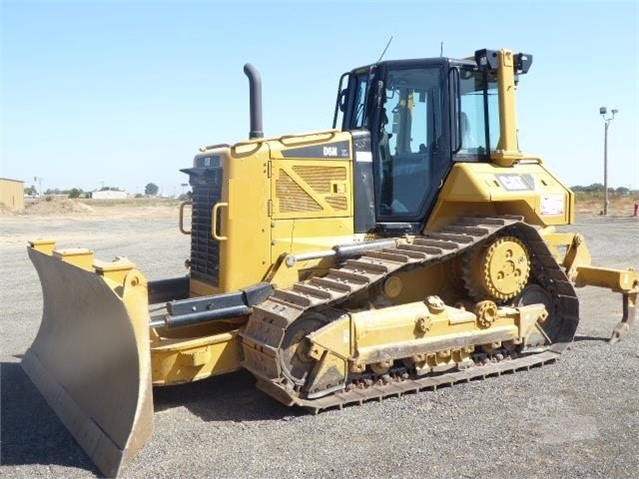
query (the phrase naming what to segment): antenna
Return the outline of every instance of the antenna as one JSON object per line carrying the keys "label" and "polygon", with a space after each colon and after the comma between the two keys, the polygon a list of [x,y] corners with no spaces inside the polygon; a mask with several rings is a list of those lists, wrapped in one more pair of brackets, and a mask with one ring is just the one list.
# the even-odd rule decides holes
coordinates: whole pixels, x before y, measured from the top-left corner
{"label": "antenna", "polygon": [[444,42],[442,40],[440,43],[440,57],[443,57]]}
{"label": "antenna", "polygon": [[391,35],[387,44],[382,53],[377,61],[378,62],[380,62],[382,59],[387,50],[391,43],[393,39],[393,36]]}

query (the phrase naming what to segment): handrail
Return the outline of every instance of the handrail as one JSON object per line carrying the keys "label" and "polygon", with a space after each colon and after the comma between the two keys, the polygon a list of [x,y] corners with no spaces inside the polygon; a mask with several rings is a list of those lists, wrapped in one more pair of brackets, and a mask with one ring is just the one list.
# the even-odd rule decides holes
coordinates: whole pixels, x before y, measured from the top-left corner
{"label": "handrail", "polygon": [[192,205],[193,201],[185,201],[180,204],[179,209],[179,229],[183,234],[187,235],[191,235],[193,231],[189,230],[187,231],[184,227],[184,207]]}
{"label": "handrail", "polygon": [[218,143],[220,144],[209,145],[203,146],[199,148],[200,153],[201,152],[205,152],[210,150],[219,148],[224,147],[230,147],[230,145],[226,143]]}
{"label": "handrail", "polygon": [[[339,130],[326,130],[324,131],[315,132],[300,134],[292,134],[284,135],[276,139],[279,141],[279,142],[286,146],[301,145],[309,144],[320,143],[327,141],[335,137]],[[288,140],[301,139],[305,137],[310,137],[312,136],[317,136],[322,137],[317,139],[309,139],[305,141],[295,142],[287,142]]]}
{"label": "handrail", "polygon": [[224,241],[228,240],[228,237],[219,235],[218,232],[217,218],[218,214],[220,208],[224,207],[228,207],[228,202],[219,202],[214,205],[212,210],[211,227],[211,233],[213,238],[218,241]]}

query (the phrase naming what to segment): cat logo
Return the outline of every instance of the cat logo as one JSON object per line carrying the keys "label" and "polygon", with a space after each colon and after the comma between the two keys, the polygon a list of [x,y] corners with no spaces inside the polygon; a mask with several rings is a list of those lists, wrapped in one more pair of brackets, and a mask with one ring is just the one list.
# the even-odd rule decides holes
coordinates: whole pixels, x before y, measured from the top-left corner
{"label": "cat logo", "polygon": [[338,155],[338,150],[336,146],[324,146],[323,149],[323,156],[333,157],[337,157]]}

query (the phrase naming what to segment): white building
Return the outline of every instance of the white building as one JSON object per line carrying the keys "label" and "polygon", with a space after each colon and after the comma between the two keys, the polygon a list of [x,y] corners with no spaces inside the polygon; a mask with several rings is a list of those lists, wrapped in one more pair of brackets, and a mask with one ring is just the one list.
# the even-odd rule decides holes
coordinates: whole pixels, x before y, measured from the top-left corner
{"label": "white building", "polygon": [[91,199],[106,199],[111,200],[118,199],[116,200],[123,199],[127,199],[127,193],[123,191],[104,190],[106,191],[97,191],[91,192]]}

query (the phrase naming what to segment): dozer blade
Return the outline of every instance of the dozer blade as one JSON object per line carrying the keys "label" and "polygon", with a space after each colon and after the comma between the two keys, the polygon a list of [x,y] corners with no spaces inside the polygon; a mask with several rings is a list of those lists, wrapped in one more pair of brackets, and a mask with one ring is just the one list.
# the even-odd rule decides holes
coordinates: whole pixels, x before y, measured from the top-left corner
{"label": "dozer blade", "polygon": [[23,368],[73,436],[105,476],[115,478],[146,444],[153,432],[153,405],[151,384],[147,292],[147,283],[142,274],[125,258],[110,263],[94,262],[92,252],[85,250],[53,251],[53,242],[40,242],[29,245],[28,252],[40,278],[43,294],[43,317],[36,339],[21,362]]}

